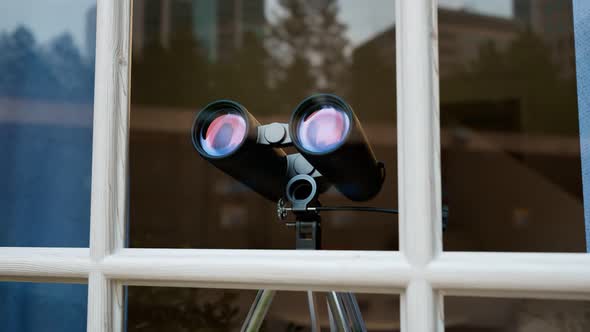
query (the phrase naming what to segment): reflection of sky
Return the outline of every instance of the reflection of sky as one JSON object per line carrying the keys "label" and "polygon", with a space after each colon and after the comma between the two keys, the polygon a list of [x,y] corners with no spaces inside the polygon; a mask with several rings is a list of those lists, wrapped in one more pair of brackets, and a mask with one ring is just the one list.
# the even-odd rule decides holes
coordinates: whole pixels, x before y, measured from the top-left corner
{"label": "reflection of sky", "polygon": [[[353,45],[356,45],[387,28],[394,23],[395,11],[395,0],[372,0],[368,1],[350,0],[339,0],[341,12],[341,20],[348,25],[348,35]],[[507,17],[511,16],[512,8],[512,0],[439,0],[440,6],[457,10],[462,9],[487,15]],[[275,12],[277,5],[277,0],[267,0],[267,14]]]}
{"label": "reflection of sky", "polygon": [[3,1],[2,9],[0,11],[0,32],[13,31],[17,26],[22,25],[27,26],[33,33],[38,42],[43,43],[65,32],[71,33],[74,39],[76,46],[81,49],[85,48],[86,13],[91,7],[95,5],[96,0],[19,0],[15,1]]}
{"label": "reflection of sky", "polygon": [[[31,28],[39,42],[43,43],[56,36],[66,31],[72,34],[77,46],[84,50],[85,41],[86,11],[97,2],[94,0],[22,0],[5,3],[0,13],[0,31],[12,31],[16,26],[23,24]],[[367,39],[391,25],[394,20],[394,0],[373,0],[369,1],[349,0],[340,0],[341,18],[349,27],[348,34],[353,44],[357,44]],[[490,15],[502,16],[506,17],[511,15],[512,0],[439,0],[441,5],[448,8],[463,9]],[[277,5],[277,0],[267,0],[267,13],[273,12]]]}

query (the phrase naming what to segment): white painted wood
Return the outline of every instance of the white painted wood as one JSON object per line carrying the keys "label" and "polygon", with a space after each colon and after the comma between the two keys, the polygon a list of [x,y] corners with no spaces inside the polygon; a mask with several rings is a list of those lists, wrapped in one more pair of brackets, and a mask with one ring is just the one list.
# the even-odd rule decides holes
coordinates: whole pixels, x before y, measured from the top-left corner
{"label": "white painted wood", "polygon": [[[97,266],[102,260],[116,250],[124,246],[127,196],[128,131],[129,125],[129,113],[131,16],[132,0],[98,0],[97,5],[97,21],[93,137],[92,187],[90,233],[90,257]],[[117,295],[122,293],[121,284],[109,281],[100,269],[90,272],[88,295],[88,316],[87,327],[88,331],[121,331],[123,326],[122,314],[123,306]]]}
{"label": "white painted wood", "polygon": [[[422,271],[442,250],[440,156],[439,105],[438,92],[437,2],[436,0],[399,0],[396,4],[397,103],[398,149],[398,184],[400,217],[399,236],[400,249],[414,270]],[[401,321],[402,331],[423,332],[440,331],[444,330],[442,302],[427,280],[422,278],[422,273],[416,273],[405,292],[401,297]]]}
{"label": "white painted wood", "polygon": [[507,291],[503,290],[493,289],[484,290],[478,289],[450,289],[438,291],[444,296],[461,297],[495,298],[494,299],[502,298],[507,299],[529,299],[552,300],[590,301],[590,293],[586,292],[584,293],[580,293],[572,291],[568,292],[561,292],[556,290],[546,291],[547,292],[537,290],[531,291],[515,289]]}
{"label": "white painted wood", "polygon": [[400,222],[400,249],[414,266],[426,266],[442,248],[441,222],[440,145],[438,99],[438,85],[434,83],[438,78],[435,69],[436,61],[435,50],[432,45],[436,39],[436,26],[432,19],[437,13],[432,0],[420,0],[416,1],[398,1],[397,13],[397,49],[398,75],[397,79],[398,93],[398,170]]}
{"label": "white painted wood", "polygon": [[[400,252],[319,251],[249,250],[135,249],[122,249],[98,262],[90,261],[88,248],[0,248],[0,279],[8,281],[59,282],[85,282],[90,272],[98,272],[121,283],[143,285],[193,287],[255,288],[269,287],[275,289],[303,290],[309,288],[319,290],[335,289],[377,293],[398,293],[414,281],[427,281],[436,289],[448,295],[580,299],[590,299],[590,255],[584,254],[449,252],[441,254],[425,267],[412,268]],[[118,302],[123,298],[120,293]]]}
{"label": "white painted wood", "polygon": [[73,283],[86,282],[91,266],[91,262],[89,258],[89,250],[86,248],[30,248],[0,247],[0,279],[8,281],[64,282]]}
{"label": "white painted wood", "polygon": [[426,271],[426,279],[432,282],[434,288],[443,289],[449,294],[459,294],[486,295],[495,294],[513,297],[543,297],[590,298],[590,255],[584,254],[514,253],[480,253],[446,252],[431,263]]}
{"label": "white painted wood", "polygon": [[105,278],[104,274],[99,271],[95,271],[90,273],[88,281],[87,331],[112,331],[112,302],[112,291],[111,282]]}
{"label": "white painted wood", "polygon": [[318,291],[337,290],[348,290],[383,293],[398,293],[406,286],[412,271],[402,255],[397,252],[318,251],[251,250],[123,249],[116,254],[105,259],[102,264],[103,272],[110,278],[121,280],[127,284],[190,287],[207,287],[253,289],[264,288],[290,290],[305,290],[310,289]]}
{"label": "white painted wood", "polygon": [[402,327],[401,331],[436,331],[435,325],[437,324],[437,320],[435,316],[438,314],[437,307],[438,304],[435,298],[438,294],[433,291],[430,285],[427,281],[420,279],[416,279],[411,281],[406,290],[400,298],[402,306],[400,318],[400,323]]}
{"label": "white painted wood", "polygon": [[126,209],[126,190],[129,113],[129,39],[130,1],[102,0],[97,3],[97,26],[95,84],[93,135],[93,154],[92,177],[90,253],[93,259],[100,260],[114,249],[122,247],[124,240]]}

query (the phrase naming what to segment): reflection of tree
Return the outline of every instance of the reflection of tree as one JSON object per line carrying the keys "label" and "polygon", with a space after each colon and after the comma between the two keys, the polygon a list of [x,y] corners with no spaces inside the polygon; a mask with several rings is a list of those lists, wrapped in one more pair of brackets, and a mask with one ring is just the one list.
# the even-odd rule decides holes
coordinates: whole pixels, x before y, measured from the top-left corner
{"label": "reflection of tree", "polygon": [[323,0],[326,2],[321,7],[317,13],[317,22],[311,37],[313,47],[312,52],[316,53],[319,60],[318,64],[314,66],[314,72],[316,76],[320,78],[320,87],[327,91],[332,92],[341,90],[347,81],[346,75],[348,67],[348,60],[344,52],[348,45],[348,41],[345,35],[346,29],[346,25],[339,21],[338,16],[339,9],[337,0]]}
{"label": "reflection of tree", "polygon": [[63,34],[53,40],[50,44],[49,54],[47,56],[50,60],[50,65],[58,82],[59,89],[67,96],[78,96],[88,100],[92,99],[93,91],[93,71],[93,67],[85,65],[79,51],[76,47],[70,34]]}
{"label": "reflection of tree", "polygon": [[[257,114],[289,113],[301,99],[321,88],[323,91],[344,92],[347,83],[344,75],[347,71],[347,60],[344,52],[348,43],[344,35],[345,27],[338,19],[337,0],[325,0],[321,2],[306,0],[280,0],[283,14],[267,31],[267,40],[251,32],[245,33],[237,49],[221,47],[217,52],[232,52],[216,60],[207,60],[193,32],[195,18],[191,17],[182,24],[176,24],[169,45],[163,48],[158,42],[145,46],[140,57],[136,57],[133,62],[132,89],[132,103],[185,107],[190,108],[202,106],[215,99],[226,98],[237,100],[247,107],[257,107],[251,110]],[[228,45],[229,40],[219,40],[219,45]],[[228,28],[221,23],[218,29]]]}
{"label": "reflection of tree", "polygon": [[516,99],[520,101],[522,130],[533,133],[573,134],[577,133],[577,113],[575,91],[575,81],[571,79],[567,80],[560,78],[558,66],[552,62],[550,49],[536,36],[530,32],[523,32],[517,39],[513,41],[506,51],[501,52],[491,43],[485,44],[481,46],[477,60],[447,80],[441,83],[443,102],[451,102],[464,100],[467,95],[472,100],[498,100]]}
{"label": "reflection of tree", "polygon": [[274,95],[269,86],[269,79],[267,73],[269,56],[260,38],[252,32],[247,32],[244,37],[242,47],[237,50],[232,61],[225,63],[218,63],[215,67],[215,76],[206,78],[209,80],[213,79],[214,91],[210,98],[230,98],[238,101],[247,107],[257,107],[253,112],[257,115],[274,113],[272,108]]}
{"label": "reflection of tree", "polygon": [[306,96],[320,89],[324,91],[335,91],[344,85],[343,73],[346,73],[345,49],[348,43],[344,35],[345,26],[337,20],[338,7],[336,1],[330,0],[320,2],[305,0],[280,0],[279,3],[284,14],[280,15],[278,22],[272,26],[270,32],[269,45],[273,51],[273,80],[285,105],[291,107]]}
{"label": "reflection of tree", "polygon": [[142,104],[194,107],[200,103],[209,93],[208,70],[202,54],[197,43],[193,38],[190,26],[181,26],[175,32],[170,42],[170,48],[166,49],[156,42],[146,46],[143,57],[134,61],[133,65],[132,86],[132,102]]}
{"label": "reflection of tree", "polygon": [[169,92],[177,86],[173,84],[174,80],[167,67],[169,64],[170,57],[167,50],[158,44],[150,44],[145,47],[144,51],[144,56],[140,59],[134,59],[132,66],[132,70],[131,99],[132,103],[155,105],[176,105],[176,100],[172,99]]}
{"label": "reflection of tree", "polygon": [[[362,120],[382,120],[396,122],[396,74],[394,50],[396,41],[392,40],[386,39],[383,43],[377,42],[367,44],[365,47],[359,48],[353,53],[353,61],[350,72],[351,102],[355,111]],[[384,52],[382,48],[383,44],[390,46],[390,52]],[[387,37],[389,35],[383,35],[379,38]]]}
{"label": "reflection of tree", "polygon": [[132,84],[133,88],[132,103],[142,104],[192,108],[201,107],[213,100],[222,98],[235,99],[246,106],[255,105],[262,108],[262,112],[271,105],[266,66],[267,58],[267,53],[259,37],[250,32],[246,33],[241,47],[232,56],[230,61],[208,62],[203,51],[194,36],[191,28],[192,22],[188,24],[180,26],[173,32],[169,47],[165,48],[156,43],[146,46],[143,50],[143,57],[134,59],[133,66]]}
{"label": "reflection of tree", "polygon": [[128,331],[234,331],[241,323],[238,319],[239,307],[236,303],[239,296],[237,292],[227,291],[220,292],[214,297],[208,296],[198,289],[182,288],[165,288],[153,287],[149,288],[130,288],[129,305],[129,316]]}
{"label": "reflection of tree", "polygon": [[[198,44],[194,39],[189,25],[181,28],[173,34],[170,43],[170,48],[175,51],[169,53],[170,58],[167,64],[163,69],[168,71],[168,75],[173,80],[163,83],[169,86],[166,95],[177,104],[192,107],[204,96],[208,95],[209,87],[203,79],[203,77],[209,77],[205,57]],[[174,85],[169,83],[174,81]]]}
{"label": "reflection of tree", "polygon": [[85,64],[70,34],[66,33],[52,40],[46,48],[38,45],[32,33],[28,28],[20,26],[11,33],[3,33],[0,37],[0,73],[0,95],[10,97],[22,97],[34,99],[44,99],[78,101],[91,101],[93,94],[93,87],[94,79],[93,64]]}
{"label": "reflection of tree", "polygon": [[271,76],[285,107],[291,107],[304,97],[313,91],[314,79],[311,72],[311,64],[309,58],[309,39],[312,33],[311,25],[307,22],[311,19],[307,14],[307,8],[305,2],[300,0],[280,0],[279,3],[283,9],[287,12],[277,23],[271,26],[270,33],[269,44],[274,52],[272,62],[273,66]]}

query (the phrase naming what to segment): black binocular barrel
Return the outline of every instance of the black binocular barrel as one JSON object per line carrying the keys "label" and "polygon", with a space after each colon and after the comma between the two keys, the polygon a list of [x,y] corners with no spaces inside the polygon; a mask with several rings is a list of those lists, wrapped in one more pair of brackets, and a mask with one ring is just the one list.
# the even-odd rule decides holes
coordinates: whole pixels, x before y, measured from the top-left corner
{"label": "black binocular barrel", "polygon": [[287,165],[286,154],[282,149],[274,148],[257,144],[258,127],[260,123],[241,105],[231,100],[219,100],[209,104],[198,113],[193,123],[191,135],[193,145],[200,155],[216,167],[270,200],[275,201],[284,196],[284,191],[287,181]]}
{"label": "black binocular barrel", "polygon": [[368,200],[375,196],[381,189],[384,178],[384,169],[382,164],[378,162],[371,148],[360,123],[350,106],[337,96],[329,94],[320,94],[309,97],[299,104],[293,113],[289,125],[290,135],[295,147],[316,169],[346,197],[355,201],[363,201]]}

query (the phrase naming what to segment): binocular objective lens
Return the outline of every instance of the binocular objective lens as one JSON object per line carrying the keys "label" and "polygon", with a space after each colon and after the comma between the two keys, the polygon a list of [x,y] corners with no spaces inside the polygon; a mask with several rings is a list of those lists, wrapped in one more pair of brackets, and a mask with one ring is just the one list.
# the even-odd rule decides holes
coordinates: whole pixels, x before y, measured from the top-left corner
{"label": "binocular objective lens", "polygon": [[242,142],[246,135],[246,121],[242,116],[234,114],[229,114],[225,113],[213,119],[210,124],[203,129],[200,139],[201,146],[206,153],[212,156],[218,157],[227,155],[234,151]]}
{"label": "binocular objective lens", "polygon": [[321,108],[312,112],[308,115],[302,118],[298,127],[297,134],[302,147],[310,152],[319,153],[328,152],[335,148],[344,141],[350,128],[350,120],[347,114],[343,111],[331,106],[322,106]]}

